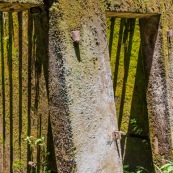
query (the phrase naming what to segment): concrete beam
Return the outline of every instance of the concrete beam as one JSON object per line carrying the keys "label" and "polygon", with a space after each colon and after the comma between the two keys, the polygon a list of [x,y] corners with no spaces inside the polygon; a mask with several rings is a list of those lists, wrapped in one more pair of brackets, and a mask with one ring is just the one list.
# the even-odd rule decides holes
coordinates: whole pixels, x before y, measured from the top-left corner
{"label": "concrete beam", "polygon": [[147,17],[156,16],[159,14],[155,13],[140,13],[126,12],[118,12],[110,11],[106,11],[106,15],[107,17],[111,17],[126,18],[143,18]]}
{"label": "concrete beam", "polygon": [[71,37],[73,29],[69,27],[69,22],[71,15],[67,10],[63,13],[68,15],[60,20],[57,19],[61,16],[55,6],[50,11],[49,50],[49,78],[50,100],[49,99],[51,121],[55,150],[57,169],[59,173],[71,172],[84,173],[111,173],[115,172],[119,173],[123,173],[121,154],[120,139],[115,139],[113,135],[115,131],[118,131],[118,125],[117,125],[113,90],[110,65],[107,42],[105,18],[104,14],[93,14],[92,17],[86,17],[81,23],[79,30],[81,35],[79,43],[75,43]]}
{"label": "concrete beam", "polygon": [[10,0],[12,1],[6,0],[1,0],[0,3],[0,11],[5,12],[11,12],[18,11],[16,12],[28,9],[34,7],[39,6],[43,4],[43,1],[41,0]]}

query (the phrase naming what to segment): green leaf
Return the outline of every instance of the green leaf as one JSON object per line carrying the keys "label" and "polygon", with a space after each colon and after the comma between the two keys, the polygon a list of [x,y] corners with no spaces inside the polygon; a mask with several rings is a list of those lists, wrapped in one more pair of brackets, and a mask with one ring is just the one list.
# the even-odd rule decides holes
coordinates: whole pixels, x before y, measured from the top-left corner
{"label": "green leaf", "polygon": [[50,154],[50,152],[46,152],[46,154],[44,155],[49,156]]}
{"label": "green leaf", "polygon": [[172,164],[170,163],[166,163],[168,164],[164,164],[160,169],[164,169],[170,166],[172,166]]}
{"label": "green leaf", "polygon": [[36,140],[35,143],[36,145],[41,142],[42,142],[42,139],[40,138]]}
{"label": "green leaf", "polygon": [[141,173],[143,171],[141,170],[137,170],[137,172],[135,173]]}
{"label": "green leaf", "polygon": [[129,165],[125,165],[122,167],[126,168],[129,168]]}
{"label": "green leaf", "polygon": [[171,173],[169,172],[173,171],[173,165],[172,165],[168,167],[168,173]]}
{"label": "green leaf", "polygon": [[163,173],[161,169],[156,165],[154,163],[154,165],[157,169],[157,171],[158,169],[160,173]]}
{"label": "green leaf", "polygon": [[137,173],[142,173],[144,171],[148,173],[149,173],[149,171],[143,167],[139,166],[137,166]]}

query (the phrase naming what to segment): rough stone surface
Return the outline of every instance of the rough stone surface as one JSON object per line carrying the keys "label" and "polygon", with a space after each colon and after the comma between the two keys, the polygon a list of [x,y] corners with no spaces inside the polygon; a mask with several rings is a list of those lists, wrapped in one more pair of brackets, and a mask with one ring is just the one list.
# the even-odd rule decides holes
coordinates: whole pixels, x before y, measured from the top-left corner
{"label": "rough stone surface", "polygon": [[[170,43],[168,42],[167,33],[168,30],[172,29],[173,20],[172,17],[172,13],[173,9],[171,0],[159,1],[154,0],[150,1],[131,1],[123,0],[125,1],[118,0],[116,1],[110,0],[106,2],[106,10],[110,12],[119,13],[121,14],[124,13],[124,17],[128,17],[126,13],[130,14],[131,12],[131,17],[135,17],[134,13],[138,13],[142,17],[146,14],[156,14],[160,15],[160,19],[158,29],[156,27],[158,21],[153,18],[148,16],[147,18],[141,19],[142,23],[142,28],[141,32],[144,32],[140,35],[143,37],[143,53],[145,57],[146,74],[148,79],[148,84],[147,88],[148,92],[147,101],[148,99],[148,104],[150,127],[150,136],[152,145],[153,159],[156,164],[163,164],[165,159],[169,159],[172,158],[172,154],[171,150],[173,143],[173,130],[172,132],[173,126],[172,120],[173,114],[173,104],[172,106],[173,99],[171,89],[172,91],[172,48],[171,46],[172,42],[172,38],[170,38]],[[130,18],[129,14],[128,18]]]}
{"label": "rough stone surface", "polygon": [[[107,41],[105,31],[105,22],[104,11],[110,11],[106,13],[113,16],[129,18],[141,18],[141,30],[143,42],[142,48],[145,59],[145,71],[148,83],[147,88],[147,96],[149,115],[151,141],[152,145],[153,159],[156,164],[160,164],[163,160],[171,158],[171,149],[172,143],[171,138],[172,130],[172,112],[173,112],[171,88],[172,84],[172,69],[168,55],[167,37],[166,31],[170,29],[173,22],[172,15],[172,0],[159,1],[155,0],[149,1],[110,0],[95,2],[94,0],[88,1],[81,0],[77,1],[60,0],[50,3],[50,30],[49,34],[50,44],[49,48],[50,62],[50,78],[49,82],[50,90],[50,109],[57,163],[57,168],[59,172],[78,172],[82,173],[107,172],[122,172],[121,159],[118,155],[118,150],[115,143],[108,145],[109,141],[109,133],[113,128],[117,129],[113,99],[111,76],[107,51]],[[81,30],[81,42],[78,44],[72,42],[71,37],[71,31]],[[159,22],[159,13],[161,15]]]}
{"label": "rough stone surface", "polygon": [[7,12],[21,11],[34,7],[38,6],[44,3],[43,2],[42,0],[10,0],[12,1],[6,0],[1,0],[0,3],[0,11]]}
{"label": "rough stone surface", "polygon": [[[71,13],[66,11],[69,4],[74,2],[63,1],[61,7],[66,4],[66,9],[63,14],[59,13],[56,7],[57,4],[52,6],[50,14],[50,30],[49,34],[50,38],[50,44],[49,48],[50,52],[50,72],[49,76],[50,96],[50,108],[52,125],[56,154],[58,172],[99,173],[111,173],[113,172],[122,173],[121,155],[119,140],[113,142],[110,134],[115,130],[118,130],[117,126],[112,83],[106,35],[105,19],[104,15],[99,12],[98,14],[93,13],[92,16],[85,16],[84,20],[78,25],[79,16],[76,13],[76,26],[72,23],[66,20],[71,17]],[[77,29],[81,31],[81,40],[79,44],[73,43],[70,32]],[[57,20],[59,16],[61,20]]]}
{"label": "rough stone surface", "polygon": [[168,97],[166,79],[166,73],[164,63],[162,48],[162,37],[160,31],[159,33],[160,28],[158,28],[159,21],[159,17],[151,17],[153,18],[145,19],[141,19],[141,30],[143,49],[145,67],[146,73],[148,96],[147,95],[149,113],[150,131],[150,135],[153,152],[153,156],[154,160],[157,164],[162,161],[162,159],[170,160],[171,152],[171,137],[170,139],[171,130],[170,132],[169,112]]}

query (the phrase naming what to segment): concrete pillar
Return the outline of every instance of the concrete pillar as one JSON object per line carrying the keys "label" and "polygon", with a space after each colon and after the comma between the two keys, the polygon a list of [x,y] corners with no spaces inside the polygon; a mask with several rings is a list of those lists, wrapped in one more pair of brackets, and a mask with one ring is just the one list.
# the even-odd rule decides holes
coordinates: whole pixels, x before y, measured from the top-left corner
{"label": "concrete pillar", "polygon": [[[50,108],[51,122],[54,140],[55,152],[58,173],[68,173],[72,172],[83,173],[122,173],[121,152],[119,139],[113,140],[111,136],[112,132],[118,129],[117,125],[113,91],[109,58],[106,34],[105,19],[104,14],[99,13],[90,15],[89,12],[87,17],[81,21],[80,25],[76,27],[78,16],[76,16],[76,21],[74,16],[67,11],[59,12],[58,9],[58,3],[54,3],[50,10],[49,51],[49,56],[50,60],[49,65],[49,77],[50,99]],[[71,37],[71,32],[75,30],[80,30],[80,43],[74,43]]]}
{"label": "concrete pillar", "polygon": [[140,20],[141,27],[142,47],[144,58],[144,62],[145,70],[147,85],[147,98],[149,115],[150,137],[153,156],[153,160],[156,165],[161,165],[167,160],[171,160],[171,136],[170,121],[170,117],[168,99],[168,93],[167,82],[166,69],[165,62],[163,54],[163,38],[162,31],[159,20],[159,16],[154,16],[149,18],[144,18]]}

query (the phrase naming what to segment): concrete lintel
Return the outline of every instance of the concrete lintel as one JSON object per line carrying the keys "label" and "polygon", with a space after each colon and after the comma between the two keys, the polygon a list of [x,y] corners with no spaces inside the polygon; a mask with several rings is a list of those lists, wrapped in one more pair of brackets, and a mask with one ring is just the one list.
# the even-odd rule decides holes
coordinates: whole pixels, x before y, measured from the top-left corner
{"label": "concrete lintel", "polygon": [[120,12],[106,11],[106,16],[108,17],[112,17],[127,18],[142,18],[154,16],[158,15],[160,14],[154,13],[140,13],[126,12]]}
{"label": "concrete lintel", "polygon": [[44,3],[43,2],[42,0],[26,0],[28,1],[20,0],[19,1],[13,0],[9,2],[9,1],[2,0],[4,1],[0,1],[0,11],[5,12],[12,12],[16,11],[16,12],[28,9],[34,7],[39,6]]}

